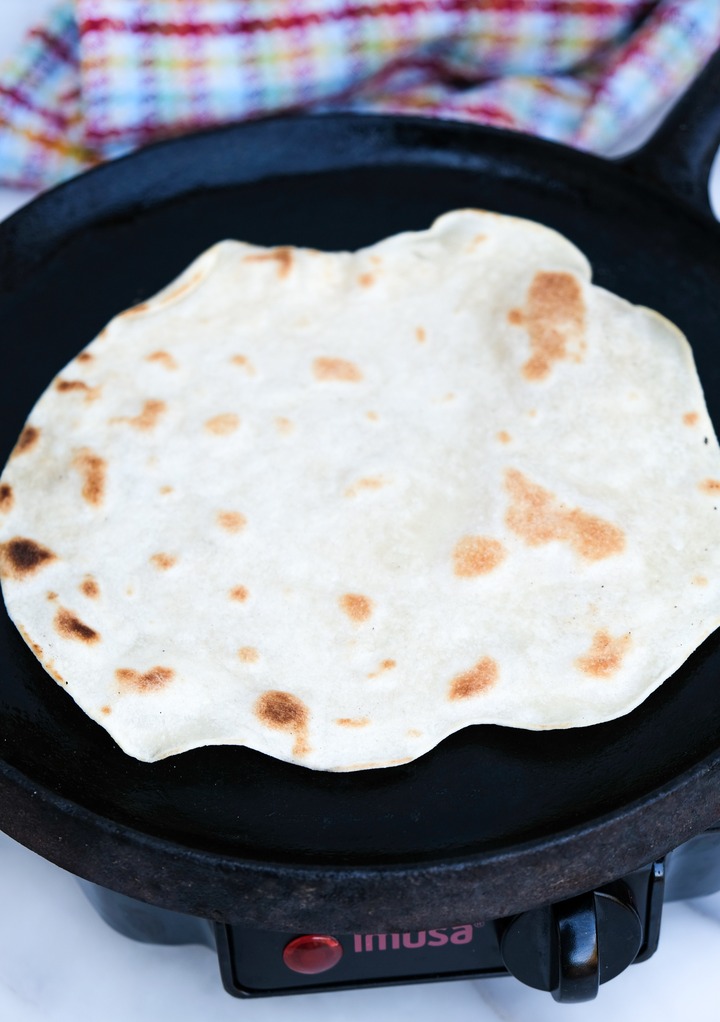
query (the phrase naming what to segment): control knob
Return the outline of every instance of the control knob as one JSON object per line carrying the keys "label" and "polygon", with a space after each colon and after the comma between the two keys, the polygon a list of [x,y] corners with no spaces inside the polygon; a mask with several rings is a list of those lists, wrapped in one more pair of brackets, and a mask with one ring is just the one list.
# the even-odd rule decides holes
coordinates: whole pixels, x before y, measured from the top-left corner
{"label": "control knob", "polygon": [[591,1000],[596,996],[599,984],[614,978],[635,960],[642,943],[643,929],[629,889],[623,882],[618,882],[564,901],[523,913],[501,923],[500,948],[504,963],[509,972],[526,984],[537,989],[549,991],[557,1002],[576,1002]]}

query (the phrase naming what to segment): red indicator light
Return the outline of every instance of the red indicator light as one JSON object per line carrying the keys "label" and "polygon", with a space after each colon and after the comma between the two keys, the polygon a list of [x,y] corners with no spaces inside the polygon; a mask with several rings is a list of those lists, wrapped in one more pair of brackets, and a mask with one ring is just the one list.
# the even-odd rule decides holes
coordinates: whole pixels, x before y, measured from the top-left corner
{"label": "red indicator light", "polygon": [[335,966],[340,960],[343,954],[343,948],[339,941],[332,936],[312,935],[304,935],[293,939],[285,947],[283,953],[283,959],[286,966],[293,971],[308,975],[312,975],[324,972]]}

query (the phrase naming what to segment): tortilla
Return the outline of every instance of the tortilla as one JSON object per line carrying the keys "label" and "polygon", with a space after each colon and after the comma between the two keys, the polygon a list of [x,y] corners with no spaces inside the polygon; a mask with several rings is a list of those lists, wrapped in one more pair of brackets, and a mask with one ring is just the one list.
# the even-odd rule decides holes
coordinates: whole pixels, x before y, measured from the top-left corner
{"label": "tortilla", "polygon": [[162,293],[117,317],[54,380],[36,404],[0,480],[0,571],[7,611],[46,670],[132,756],[149,762],[206,744],[237,744],[319,770],[360,770],[413,760],[462,727],[487,722],[528,729],[587,726],[629,712],[672,674],[720,621],[720,454],[688,343],[669,321],[591,284],[587,259],[561,235],[528,221],[469,210],[447,213],[427,231],[399,234],[353,254],[223,242],[208,250]]}

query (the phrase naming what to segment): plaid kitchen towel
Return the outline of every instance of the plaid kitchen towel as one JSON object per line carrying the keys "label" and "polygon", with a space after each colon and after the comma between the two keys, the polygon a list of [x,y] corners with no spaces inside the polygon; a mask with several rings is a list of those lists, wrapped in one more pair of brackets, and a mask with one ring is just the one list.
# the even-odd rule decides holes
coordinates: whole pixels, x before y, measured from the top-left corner
{"label": "plaid kitchen towel", "polygon": [[45,25],[33,29],[23,49],[0,69],[0,183],[42,188],[147,142],[205,126],[298,109],[396,112],[468,120],[524,131],[601,152],[615,145],[633,126],[682,90],[720,44],[720,0],[78,0],[59,4]]}

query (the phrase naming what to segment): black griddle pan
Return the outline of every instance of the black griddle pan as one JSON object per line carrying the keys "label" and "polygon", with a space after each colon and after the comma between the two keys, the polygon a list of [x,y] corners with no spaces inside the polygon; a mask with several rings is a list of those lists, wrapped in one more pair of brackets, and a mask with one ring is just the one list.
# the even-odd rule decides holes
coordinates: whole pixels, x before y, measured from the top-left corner
{"label": "black griddle pan", "polygon": [[[500,917],[595,887],[650,861],[720,819],[720,632],[710,637],[676,674],[635,711],[613,722],[568,731],[535,732],[490,726],[469,726],[407,766],[345,774],[315,772],[242,748],[205,747],[150,765],[129,758],[44,672],[1,609],[0,614],[0,827],[22,843],[86,879],[152,904],[222,920],[278,930],[406,930]],[[714,424],[720,424],[720,226],[712,219],[706,194],[710,164],[720,138],[720,57],[716,57],[649,143],[628,159],[609,161],[516,133],[424,119],[352,116],[278,118],[215,130],[159,144],[85,174],[35,200],[0,227],[0,463],[4,463],[33,403],[54,375],[118,312],[161,289],[206,247],[228,236],[266,245],[288,243],[327,249],[355,249],[402,230],[426,228],[441,212],[473,206],[531,218],[561,231],[589,255],[598,285],[663,313],[689,335]]]}

